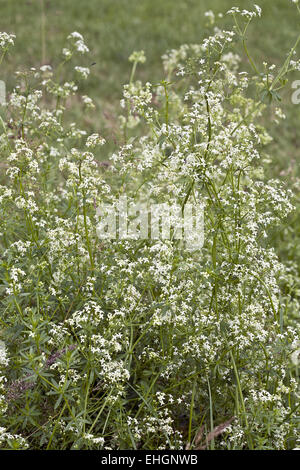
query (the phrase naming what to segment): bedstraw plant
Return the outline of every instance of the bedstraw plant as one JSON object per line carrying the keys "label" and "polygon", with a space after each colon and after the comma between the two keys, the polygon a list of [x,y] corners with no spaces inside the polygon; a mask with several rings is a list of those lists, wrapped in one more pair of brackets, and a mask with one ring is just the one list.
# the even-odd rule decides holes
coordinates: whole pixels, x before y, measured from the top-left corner
{"label": "bedstraw plant", "polygon": [[[0,241],[0,372],[0,449],[294,449],[299,441],[299,392],[298,369],[299,337],[299,305],[291,277],[295,265],[279,258],[272,234],[294,210],[294,195],[279,180],[268,177],[270,136],[263,124],[264,113],[273,112],[279,122],[285,116],[280,108],[280,90],[286,85],[289,72],[300,66],[295,56],[298,39],[280,68],[270,64],[255,64],[247,47],[248,25],[262,15],[257,5],[252,12],[232,7],[233,30],[219,29],[213,12],[208,12],[213,32],[200,44],[184,45],[163,55],[164,75],[158,84],[136,80],[136,70],[146,59],[143,51],[131,54],[132,74],[122,96],[118,148],[103,161],[105,141],[100,132],[90,136],[76,124],[68,121],[68,110],[83,78],[88,80],[89,68],[76,65],[71,80],[61,83],[61,70],[89,51],[80,33],[70,33],[58,68],[47,66],[17,72],[19,85],[10,93],[1,112]],[[97,229],[103,203],[116,207],[121,196],[126,196],[129,207],[146,204],[178,204],[183,212],[187,204],[204,205],[204,245],[188,251],[185,241],[172,236],[167,239],[100,238]],[[13,44],[14,37],[1,32],[0,43],[2,58]],[[82,96],[83,114],[94,105],[88,96]],[[129,226],[142,215],[131,212]]]}

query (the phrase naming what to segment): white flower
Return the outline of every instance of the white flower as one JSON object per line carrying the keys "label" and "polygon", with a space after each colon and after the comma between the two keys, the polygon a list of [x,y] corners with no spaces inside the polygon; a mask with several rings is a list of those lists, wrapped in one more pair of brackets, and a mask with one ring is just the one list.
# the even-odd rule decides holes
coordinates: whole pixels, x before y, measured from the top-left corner
{"label": "white flower", "polygon": [[145,63],[146,59],[146,58],[145,54],[143,50],[139,51],[135,51],[130,55],[128,60],[131,62],[141,63]]}
{"label": "white flower", "polygon": [[72,52],[67,48],[63,48],[62,53],[65,58],[68,59],[72,56]]}
{"label": "white flower", "polygon": [[95,147],[98,145],[104,145],[106,141],[105,140],[105,139],[100,136],[96,133],[95,133],[91,135],[87,138],[86,145],[86,147],[91,148]]}
{"label": "white flower", "polygon": [[14,39],[17,37],[13,34],[9,34],[5,32],[0,32],[0,49],[5,50],[7,50],[9,47],[14,45]]}
{"label": "white flower", "polygon": [[261,7],[257,6],[259,5],[254,4],[254,6],[256,10],[259,17],[261,17],[262,10]]}
{"label": "white flower", "polygon": [[74,32],[70,34],[67,39],[68,39],[75,49],[76,50],[81,53],[84,54],[88,52],[89,52],[89,50],[87,46],[85,45],[83,36],[79,33],[78,32]]}
{"label": "white flower", "polygon": [[95,106],[91,98],[85,95],[83,95],[82,98],[84,105],[88,108],[95,108]]}
{"label": "white flower", "polygon": [[52,71],[52,67],[49,65],[44,65],[40,67],[40,70],[43,72]]}
{"label": "white flower", "polygon": [[83,79],[87,79],[90,72],[90,69],[86,67],[83,67],[77,66],[76,65],[75,70]]}
{"label": "white flower", "polygon": [[76,32],[73,32],[69,35],[67,39],[72,39],[79,40],[83,41],[83,36],[79,33],[75,31]]}
{"label": "white flower", "polygon": [[83,54],[87,53],[88,51],[89,53],[89,50],[87,46],[85,45],[83,41],[79,40],[75,42],[75,47],[77,51]]}

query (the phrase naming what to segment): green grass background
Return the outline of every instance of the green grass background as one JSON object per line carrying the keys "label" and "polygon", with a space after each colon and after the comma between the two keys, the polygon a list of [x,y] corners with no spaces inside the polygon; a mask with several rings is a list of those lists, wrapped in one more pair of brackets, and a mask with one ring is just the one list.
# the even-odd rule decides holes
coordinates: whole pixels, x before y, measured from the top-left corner
{"label": "green grass background", "polygon": [[[80,91],[90,95],[97,103],[97,110],[91,117],[81,116],[81,126],[87,126],[94,130],[100,127],[113,127],[119,99],[121,95],[122,86],[128,79],[130,72],[128,57],[133,50],[144,49],[148,60],[138,72],[141,79],[154,81],[162,78],[161,55],[168,49],[177,47],[183,43],[198,43],[208,32],[205,23],[204,12],[211,8],[214,12],[225,12],[233,5],[249,9],[253,9],[253,2],[236,0],[0,0],[0,30],[15,33],[17,38],[13,53],[6,59],[1,69],[1,79],[6,80],[8,91],[12,88],[14,82],[13,73],[16,68],[27,66],[40,66],[43,62],[55,65],[68,34],[76,30],[83,34],[90,49],[89,58],[84,58],[82,66],[97,62],[91,69],[91,75]],[[249,47],[258,64],[265,60],[271,63],[282,63],[300,30],[300,18],[290,0],[256,0],[263,10],[263,18],[255,20],[249,29]],[[280,169],[285,168],[290,160],[300,160],[300,105],[291,105],[292,90],[289,85],[284,95],[285,111],[287,119],[273,134],[275,138],[274,153],[274,160]],[[43,8],[45,25],[45,47],[43,58],[42,36]],[[227,16],[222,24],[231,24],[231,19]],[[272,126],[273,116],[269,115],[268,124]]]}

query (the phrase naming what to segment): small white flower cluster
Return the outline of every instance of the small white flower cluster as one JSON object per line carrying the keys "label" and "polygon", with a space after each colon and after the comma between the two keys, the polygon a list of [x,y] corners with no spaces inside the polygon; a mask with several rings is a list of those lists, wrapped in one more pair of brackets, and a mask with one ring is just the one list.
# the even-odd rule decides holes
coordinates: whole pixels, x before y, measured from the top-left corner
{"label": "small white flower cluster", "polygon": [[95,106],[91,98],[85,95],[83,96],[82,97],[83,102],[86,107],[87,108],[91,109],[95,108]]}
{"label": "small white flower cluster", "polygon": [[49,65],[44,65],[40,67],[40,70],[44,73],[48,72],[52,72],[52,67]]}
{"label": "small white flower cluster", "polygon": [[21,292],[22,286],[21,282],[27,274],[24,271],[19,268],[15,267],[11,269],[10,274],[10,287],[6,289],[6,293],[9,295],[14,295],[18,292]]}
{"label": "small white flower cluster", "polygon": [[149,105],[152,100],[151,84],[149,82],[142,86],[141,82],[136,82],[124,86],[123,91],[123,95],[125,99],[130,105],[132,110],[132,114],[137,113],[141,113],[143,109],[148,116],[150,114]]}
{"label": "small white flower cluster", "polygon": [[300,60],[295,61],[293,60],[290,61],[290,66],[292,70],[300,71]]}
{"label": "small white flower cluster", "polygon": [[77,66],[76,65],[75,70],[80,77],[84,79],[87,79],[89,75],[90,71],[90,69],[86,67],[83,67]]}
{"label": "small white flower cluster", "polygon": [[146,58],[145,54],[143,50],[139,51],[136,51],[131,54],[129,58],[129,62],[138,63],[144,63],[146,62]]}
{"label": "small white flower cluster", "polygon": [[239,10],[241,9],[237,7],[233,7],[229,10],[228,10],[227,14],[231,15],[238,14],[249,19],[251,19],[254,17],[261,17],[262,11],[262,10],[259,6],[255,4],[255,6],[254,4],[255,10],[251,11],[245,10]]}
{"label": "small white flower cluster", "polygon": [[[73,32],[67,38],[72,45],[75,49],[78,52],[82,54],[89,52],[89,50],[85,43],[84,44],[84,39],[82,35],[81,34],[77,32]],[[64,53],[65,56],[68,54]]]}
{"label": "small white flower cluster", "polygon": [[9,34],[5,32],[0,32],[0,49],[2,49],[2,51],[6,51],[7,50],[12,46],[14,45],[14,39],[17,37],[13,34]]}
{"label": "small white flower cluster", "polygon": [[7,445],[12,449],[17,450],[26,449],[29,447],[28,443],[25,438],[19,435],[15,435],[8,432],[7,431],[4,427],[0,427],[0,448],[8,447],[7,446]]}
{"label": "small white flower cluster", "polygon": [[102,449],[105,441],[103,437],[97,437],[92,434],[88,433],[87,433],[83,435],[83,440],[87,442],[87,444],[91,444],[93,447],[94,448]]}
{"label": "small white flower cluster", "polygon": [[105,144],[105,139],[98,134],[96,132],[88,137],[86,143],[86,147],[91,148],[93,148],[100,145],[101,146]]}

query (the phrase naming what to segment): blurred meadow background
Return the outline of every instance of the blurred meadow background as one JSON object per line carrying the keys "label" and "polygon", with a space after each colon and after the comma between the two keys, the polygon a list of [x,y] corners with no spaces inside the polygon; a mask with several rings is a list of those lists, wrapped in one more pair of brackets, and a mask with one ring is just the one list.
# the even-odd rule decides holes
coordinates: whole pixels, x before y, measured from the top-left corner
{"label": "blurred meadow background", "polygon": [[[92,66],[89,78],[81,87],[80,91],[90,96],[96,104],[96,110],[88,116],[81,116],[81,124],[93,131],[101,131],[107,139],[112,141],[122,93],[122,86],[128,81],[131,68],[128,58],[132,51],[144,49],[148,61],[138,69],[138,79],[155,81],[163,78],[161,59],[162,54],[185,43],[199,43],[211,30],[204,15],[206,11],[211,10],[216,14],[225,13],[233,5],[252,10],[253,2],[242,0],[90,0],[86,2],[76,0],[0,0],[1,9],[0,22],[0,30],[17,34],[13,58],[8,56],[1,70],[1,76],[7,83],[8,92],[13,88],[15,64],[20,70],[26,66],[38,67],[43,64],[57,65],[68,34],[73,31],[78,31],[83,35],[91,51],[80,65]],[[263,18],[255,20],[249,29],[249,49],[259,65],[265,60],[269,63],[279,64],[283,62],[297,35],[299,28],[299,20],[290,0],[260,0],[259,4],[263,11]],[[288,169],[296,173],[300,159],[300,106],[291,104],[292,86],[286,88],[283,98],[285,103],[284,110],[287,118],[281,125],[280,130],[275,126],[272,134],[272,123],[274,116],[269,116],[268,127],[274,138],[274,144],[269,150],[276,149],[273,156],[276,174]],[[75,102],[69,103],[76,121],[80,111]],[[225,15],[219,23],[223,27],[231,24],[231,18]],[[247,59],[242,57],[247,68]]]}

